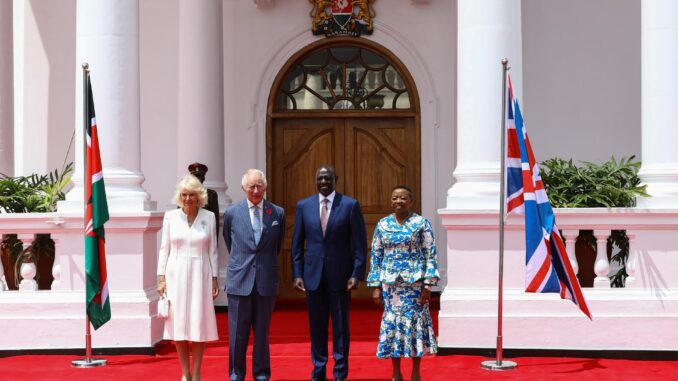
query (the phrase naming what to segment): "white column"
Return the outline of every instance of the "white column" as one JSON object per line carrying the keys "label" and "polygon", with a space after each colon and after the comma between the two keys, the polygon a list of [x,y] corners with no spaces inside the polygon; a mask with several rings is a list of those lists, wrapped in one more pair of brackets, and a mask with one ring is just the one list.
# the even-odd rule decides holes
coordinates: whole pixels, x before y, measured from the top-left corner
{"label": "white column", "polygon": [[[225,181],[224,129],[223,62],[222,0],[179,0],[178,23],[179,56],[178,61],[178,92],[177,177],[187,174],[187,165],[196,161],[209,166],[204,185],[218,193],[221,213],[232,202],[226,191],[228,187]],[[219,248],[220,255],[218,276],[220,285],[225,285],[227,272],[226,251],[221,238]],[[226,293],[222,293],[215,302],[216,305],[227,305]]]}
{"label": "white column", "polygon": [[515,91],[520,97],[522,84],[521,0],[458,0],[457,131],[456,151],[457,155],[457,166],[453,174],[455,182],[448,192],[447,209],[497,209],[499,205],[499,186],[500,140],[502,113],[502,70],[501,59],[507,58],[512,69],[510,71]]}
{"label": "white column", "polygon": [[13,132],[14,126],[14,101],[13,64],[13,1],[0,1],[0,173],[12,176],[14,175],[14,136]]}
{"label": "white column", "polygon": [[[155,209],[149,195],[142,187],[144,177],[140,170],[140,125],[139,60],[139,19],[138,0],[103,0],[99,1],[79,0],[77,6],[76,61],[78,65],[76,80],[76,135],[82,137],[82,71],[79,63],[89,62],[101,151],[101,155],[109,209],[112,213],[119,212],[134,212]],[[74,178],[75,188],[67,195],[67,202],[59,205],[59,211],[81,211],[83,196],[83,139],[78,137],[76,148],[76,172]]]}
{"label": "white column", "polygon": [[[472,276],[460,269],[477,267],[481,263],[496,260],[497,244],[496,225],[470,233],[480,240],[473,250],[459,243],[470,236],[464,223],[496,212],[499,208],[501,134],[502,108],[502,59],[508,58],[515,92],[520,96],[522,78],[521,73],[522,59],[521,0],[457,0],[457,38],[456,147],[456,167],[453,173],[454,183],[447,193],[446,209],[439,210],[447,235],[447,284],[441,296],[440,325],[440,346],[456,346],[459,342],[459,327],[463,325],[461,337],[469,332],[467,322],[477,320],[483,313],[471,312],[466,315],[458,313],[477,300],[488,300],[489,295],[496,296],[496,273],[490,268],[483,272],[483,277]],[[513,289],[522,292],[523,282],[515,282],[506,278],[505,290]],[[509,260],[506,264],[507,270],[514,266]]]}
{"label": "white column", "polygon": [[643,0],[641,4],[641,75],[642,81],[641,90],[642,120],[642,166],[639,174],[643,182],[648,185],[647,191],[653,197],[640,199],[637,205],[652,208],[678,208],[678,151],[675,147],[675,143],[678,139],[678,114],[675,109],[678,104],[678,71],[678,2],[674,0]]}
{"label": "white column", "polygon": [[73,160],[73,146],[66,158],[73,132],[74,108],[74,82],[73,73],[75,49],[75,1],[59,2],[14,0],[14,26],[14,166],[17,174],[26,175],[33,173],[44,174],[60,168],[65,159],[67,164]]}
{"label": "white column", "polygon": [[[316,110],[321,109],[324,102],[319,98],[309,91],[304,91],[303,107],[306,109]],[[311,73],[313,74],[308,74],[307,81],[307,86],[317,92],[321,88],[322,80],[320,74]],[[339,80],[339,87],[341,87],[341,80]]]}
{"label": "white column", "polygon": [[231,199],[226,193],[224,161],[223,68],[222,19],[222,0],[180,0],[178,15],[179,50],[178,129],[177,167],[178,177],[188,173],[187,166],[196,161],[208,166],[205,187],[216,190],[219,195],[220,210],[231,204]]}

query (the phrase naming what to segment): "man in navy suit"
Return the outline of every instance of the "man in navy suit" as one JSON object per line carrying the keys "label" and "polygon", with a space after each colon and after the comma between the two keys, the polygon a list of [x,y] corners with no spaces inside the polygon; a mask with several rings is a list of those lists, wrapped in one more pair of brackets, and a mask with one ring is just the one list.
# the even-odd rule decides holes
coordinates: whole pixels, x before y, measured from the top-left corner
{"label": "man in navy suit", "polygon": [[316,172],[316,183],[319,193],[297,202],[292,247],[292,264],[295,289],[306,292],[310,327],[312,361],[313,365],[312,380],[326,380],[326,366],[328,358],[328,326],[330,315],[332,320],[334,371],[334,380],[345,380],[348,374],[349,342],[349,315],[350,291],[357,288],[364,275],[366,263],[366,233],[364,220],[358,201],[335,191],[337,178],[334,166],[322,165]]}
{"label": "man in navy suit", "polygon": [[278,270],[277,257],[282,248],[285,230],[284,209],[264,199],[267,183],[264,173],[257,169],[250,169],[242,177],[242,188],[248,197],[226,210],[224,217],[223,234],[229,253],[229,259],[226,290],[228,299],[229,344],[229,372],[230,380],[244,380],[246,375],[246,353],[251,327],[254,333],[254,341],[252,361],[252,373],[255,380],[269,380],[271,375],[269,344],[269,329],[278,289]]}

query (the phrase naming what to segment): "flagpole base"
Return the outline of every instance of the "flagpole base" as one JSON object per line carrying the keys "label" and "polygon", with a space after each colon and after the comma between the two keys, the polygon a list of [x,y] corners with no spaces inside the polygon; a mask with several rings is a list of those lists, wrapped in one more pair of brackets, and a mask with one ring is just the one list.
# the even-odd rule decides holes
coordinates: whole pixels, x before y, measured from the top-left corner
{"label": "flagpole base", "polygon": [[488,370],[509,370],[514,369],[517,367],[517,363],[512,361],[501,361],[501,363],[498,363],[497,360],[489,360],[481,362],[481,367]]}
{"label": "flagpole base", "polygon": [[72,367],[81,368],[87,368],[98,367],[107,365],[107,360],[103,359],[92,358],[90,359],[83,358],[83,359],[74,360],[70,363],[72,363]]}

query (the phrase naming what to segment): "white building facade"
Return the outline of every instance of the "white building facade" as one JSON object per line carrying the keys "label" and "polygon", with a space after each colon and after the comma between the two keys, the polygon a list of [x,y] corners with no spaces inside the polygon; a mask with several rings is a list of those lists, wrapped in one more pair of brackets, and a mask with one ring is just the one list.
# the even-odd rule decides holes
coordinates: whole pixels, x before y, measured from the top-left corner
{"label": "white building facade", "polygon": [[[339,190],[359,198],[369,226],[387,212],[390,188],[404,181],[416,189],[417,209],[435,225],[441,272],[440,344],[450,348],[492,348],[495,342],[501,106],[501,58],[507,58],[537,159],[560,158],[598,162],[633,155],[642,160],[641,177],[653,198],[639,200],[639,207],[620,210],[558,211],[559,226],[575,238],[579,229],[592,229],[601,243],[612,229],[625,229],[633,239],[633,287],[584,289],[595,320],[591,324],[573,305],[552,295],[523,294],[524,252],[519,218],[511,217],[507,226],[505,348],[531,348],[668,350],[677,346],[676,332],[647,341],[647,332],[633,331],[633,320],[667,332],[678,323],[678,246],[673,242],[678,228],[678,151],[671,146],[677,139],[678,73],[678,4],[670,0],[607,0],[562,2],[553,0],[378,0],[372,3],[374,32],[357,37],[328,37],[311,33],[313,4],[299,0],[73,0],[54,2],[15,0],[0,4],[0,172],[16,176],[58,169],[65,157],[76,162],[75,186],[54,216],[0,216],[1,233],[51,233],[57,244],[56,274],[61,283],[50,291],[0,293],[0,328],[19,319],[28,327],[35,323],[25,312],[26,299],[49,314],[60,315],[63,337],[28,342],[17,335],[0,349],[80,347],[84,310],[76,303],[83,294],[82,246],[77,235],[82,218],[82,84],[81,63],[89,62],[112,221],[107,227],[113,321],[102,328],[96,347],[150,347],[161,338],[155,313],[156,238],[163,211],[173,207],[174,185],[194,160],[209,166],[206,185],[219,193],[221,209],[244,197],[239,184],[244,170],[259,167],[269,175],[269,197],[292,214],[295,200],[314,192],[313,167],[328,162],[338,167]],[[225,284],[227,253],[221,245],[220,284]],[[362,84],[364,103],[343,99],[341,93],[355,95]],[[606,278],[605,261],[598,257],[596,275]],[[52,300],[67,302],[67,310],[53,310]],[[573,341],[572,331],[592,339],[585,343]],[[281,258],[281,273],[286,274],[289,257]],[[66,153],[75,130],[75,149]],[[370,103],[370,93],[384,104]]]}

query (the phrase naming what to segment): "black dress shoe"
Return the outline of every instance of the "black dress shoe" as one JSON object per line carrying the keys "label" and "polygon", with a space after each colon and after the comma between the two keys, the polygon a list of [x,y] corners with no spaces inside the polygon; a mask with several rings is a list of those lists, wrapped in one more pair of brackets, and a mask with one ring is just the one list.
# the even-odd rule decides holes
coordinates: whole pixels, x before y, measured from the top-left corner
{"label": "black dress shoe", "polygon": [[327,378],[325,377],[314,377],[310,380],[313,381],[327,381]]}

